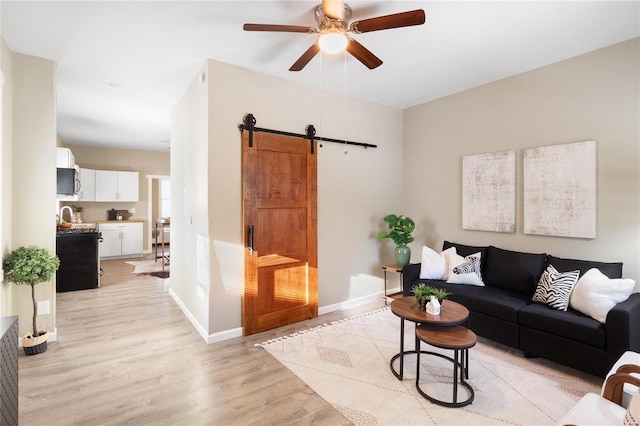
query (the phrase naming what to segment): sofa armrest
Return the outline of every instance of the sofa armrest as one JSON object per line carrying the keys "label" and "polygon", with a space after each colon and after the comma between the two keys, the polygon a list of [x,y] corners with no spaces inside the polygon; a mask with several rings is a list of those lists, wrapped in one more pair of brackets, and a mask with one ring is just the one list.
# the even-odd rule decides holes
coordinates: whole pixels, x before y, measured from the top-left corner
{"label": "sofa armrest", "polygon": [[616,305],[608,312],[606,320],[607,350],[609,353],[618,356],[628,350],[640,352],[640,327],[637,326],[640,324],[640,293],[632,293],[628,299]]}
{"label": "sofa armrest", "polygon": [[419,280],[420,271],[421,269],[421,263],[417,263],[415,264],[410,264],[403,267],[403,296],[412,296],[411,289],[412,291],[412,284],[414,281]]}

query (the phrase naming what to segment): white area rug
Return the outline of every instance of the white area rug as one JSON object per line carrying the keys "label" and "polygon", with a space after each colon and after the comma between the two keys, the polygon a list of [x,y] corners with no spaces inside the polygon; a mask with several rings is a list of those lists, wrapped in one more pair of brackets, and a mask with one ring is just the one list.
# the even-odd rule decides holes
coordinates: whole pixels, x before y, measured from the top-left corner
{"label": "white area rug", "polygon": [[[480,338],[476,346],[469,350],[469,382],[474,389],[475,398],[472,404],[462,408],[448,408],[433,404],[419,395],[415,388],[415,355],[405,356],[403,381],[398,380],[389,370],[389,361],[399,350],[400,319],[386,308],[377,311],[266,342],[260,345],[299,377],[330,404],[356,425],[493,425],[497,424],[546,425],[556,424],[586,392],[599,392],[601,379],[566,368],[542,359],[525,359],[520,352]],[[435,356],[421,355],[421,388],[438,399],[451,400],[452,388],[452,362]],[[405,321],[405,349],[413,349],[415,324]],[[441,353],[451,356],[453,352],[434,348],[422,343],[422,349]],[[463,387],[459,387],[458,400],[466,399],[467,393]]]}
{"label": "white area rug", "polygon": [[160,259],[157,261],[152,260],[134,261],[126,261],[125,263],[135,266],[133,273],[136,274],[153,275],[161,278],[165,278],[169,277],[169,266],[167,263],[164,268],[164,273],[162,270],[162,264]]}

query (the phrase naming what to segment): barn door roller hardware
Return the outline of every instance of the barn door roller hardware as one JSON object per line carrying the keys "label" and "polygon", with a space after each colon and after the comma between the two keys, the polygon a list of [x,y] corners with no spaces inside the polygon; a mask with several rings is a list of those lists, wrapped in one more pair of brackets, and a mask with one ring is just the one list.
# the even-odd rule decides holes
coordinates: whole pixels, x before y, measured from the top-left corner
{"label": "barn door roller hardware", "polygon": [[327,138],[315,135],[315,127],[311,124],[306,127],[305,134],[301,134],[276,130],[255,127],[256,121],[255,117],[251,113],[247,113],[243,118],[243,122],[237,126],[241,132],[245,130],[249,131],[249,147],[253,147],[253,132],[261,132],[293,137],[297,137],[310,140],[311,142],[311,152],[313,152],[314,141],[337,143],[348,145],[360,146],[365,148],[377,148],[377,145],[370,144],[366,143],[349,141],[337,139]]}

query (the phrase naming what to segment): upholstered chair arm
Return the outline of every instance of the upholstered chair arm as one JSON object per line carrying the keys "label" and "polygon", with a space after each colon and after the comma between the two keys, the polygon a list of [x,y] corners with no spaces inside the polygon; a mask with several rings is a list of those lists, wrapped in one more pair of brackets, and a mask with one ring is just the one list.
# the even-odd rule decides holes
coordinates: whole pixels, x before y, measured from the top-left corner
{"label": "upholstered chair arm", "polygon": [[[640,386],[640,378],[638,378],[626,373],[615,373],[607,378],[604,387],[603,394],[602,396],[610,401],[620,405],[622,404],[622,392],[625,383],[629,383],[636,386]],[[620,367],[624,368],[625,366]]]}
{"label": "upholstered chair arm", "polygon": [[617,369],[616,373],[640,373],[640,365],[632,364],[626,364],[621,366]]}

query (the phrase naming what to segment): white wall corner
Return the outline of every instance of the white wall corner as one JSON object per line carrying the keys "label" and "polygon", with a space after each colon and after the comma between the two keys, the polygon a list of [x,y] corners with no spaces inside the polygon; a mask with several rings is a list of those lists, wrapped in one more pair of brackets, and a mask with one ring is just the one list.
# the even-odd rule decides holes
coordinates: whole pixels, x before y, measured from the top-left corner
{"label": "white wall corner", "polygon": [[169,294],[176,303],[180,308],[187,318],[192,324],[196,330],[200,335],[206,343],[210,343],[209,340],[209,335],[205,329],[197,320],[191,313],[175,292],[171,289],[168,290]]}

